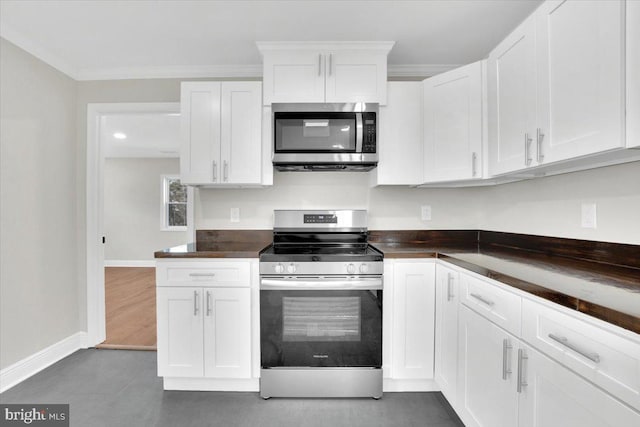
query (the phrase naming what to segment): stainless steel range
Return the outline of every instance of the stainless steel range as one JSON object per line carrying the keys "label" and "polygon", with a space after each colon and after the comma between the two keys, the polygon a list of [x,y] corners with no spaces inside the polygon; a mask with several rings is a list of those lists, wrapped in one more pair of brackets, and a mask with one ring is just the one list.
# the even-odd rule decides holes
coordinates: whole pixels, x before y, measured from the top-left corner
{"label": "stainless steel range", "polygon": [[382,394],[382,324],[383,255],[367,243],[367,212],[362,210],[299,211],[275,210],[274,243],[260,254],[260,282],[261,368],[260,397],[367,397],[380,398]]}

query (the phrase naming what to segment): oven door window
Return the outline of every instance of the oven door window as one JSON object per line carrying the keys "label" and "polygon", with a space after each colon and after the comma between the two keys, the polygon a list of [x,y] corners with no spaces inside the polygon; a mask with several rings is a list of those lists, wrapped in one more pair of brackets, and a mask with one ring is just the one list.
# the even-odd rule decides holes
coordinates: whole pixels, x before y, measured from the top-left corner
{"label": "oven door window", "polygon": [[355,152],[356,148],[356,113],[275,113],[275,151],[284,153],[307,152],[326,152],[330,153]]}
{"label": "oven door window", "polygon": [[382,290],[326,290],[322,291],[308,290],[262,290],[260,294],[261,328],[261,360],[263,368],[286,367],[381,367],[382,357]]}

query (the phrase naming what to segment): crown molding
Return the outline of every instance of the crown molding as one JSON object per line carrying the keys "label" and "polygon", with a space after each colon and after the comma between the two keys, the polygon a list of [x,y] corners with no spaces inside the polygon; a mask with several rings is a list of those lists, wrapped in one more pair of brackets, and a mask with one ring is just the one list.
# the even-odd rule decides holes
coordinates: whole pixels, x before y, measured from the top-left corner
{"label": "crown molding", "polygon": [[9,25],[3,22],[0,26],[0,36],[10,42],[34,56],[42,61],[73,79],[78,80],[77,69],[67,62],[51,52],[15,30]]}
{"label": "crown molding", "polygon": [[410,64],[406,65],[398,64],[389,64],[387,67],[387,73],[388,77],[422,77],[427,78],[450,70],[461,66],[463,64]]}
{"label": "crown molding", "polygon": [[158,66],[124,67],[101,69],[82,69],[78,72],[76,80],[82,81],[99,80],[147,79],[180,78],[262,78],[262,64],[249,64],[247,65],[202,65],[180,66]]}
{"label": "crown molding", "polygon": [[277,50],[307,50],[312,49],[320,51],[360,50],[373,50],[382,51],[388,53],[396,43],[393,41],[256,41],[256,45],[261,53],[266,51]]}

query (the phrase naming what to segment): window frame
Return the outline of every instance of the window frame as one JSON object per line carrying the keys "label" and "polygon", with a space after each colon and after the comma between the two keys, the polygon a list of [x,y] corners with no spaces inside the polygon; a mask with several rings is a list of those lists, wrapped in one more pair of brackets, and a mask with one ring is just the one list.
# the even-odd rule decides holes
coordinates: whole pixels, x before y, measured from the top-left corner
{"label": "window frame", "polygon": [[169,225],[168,207],[170,203],[169,196],[169,182],[172,180],[180,180],[180,175],[172,174],[163,174],[161,177],[161,201],[160,208],[161,212],[160,219],[160,227],[161,231],[187,231],[189,227],[189,221],[190,217],[189,213],[190,209],[191,194],[187,185],[186,191],[187,199],[185,203],[186,210],[185,214],[186,226],[173,226]]}

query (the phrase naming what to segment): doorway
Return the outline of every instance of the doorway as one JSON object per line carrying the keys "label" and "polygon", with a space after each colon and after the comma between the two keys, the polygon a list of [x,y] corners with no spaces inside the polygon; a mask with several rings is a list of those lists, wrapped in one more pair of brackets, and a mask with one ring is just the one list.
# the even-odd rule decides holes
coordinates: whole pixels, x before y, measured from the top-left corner
{"label": "doorway", "polygon": [[125,103],[121,104],[90,104],[88,108],[87,167],[87,313],[88,345],[106,348],[155,349],[155,263],[152,252],[192,240],[188,236],[193,234],[193,210],[190,204],[186,208],[187,226],[177,230],[162,229],[162,195],[164,178],[168,175],[179,176],[179,103],[151,103],[137,104]]}

